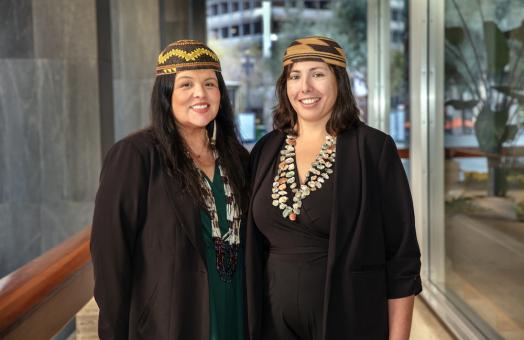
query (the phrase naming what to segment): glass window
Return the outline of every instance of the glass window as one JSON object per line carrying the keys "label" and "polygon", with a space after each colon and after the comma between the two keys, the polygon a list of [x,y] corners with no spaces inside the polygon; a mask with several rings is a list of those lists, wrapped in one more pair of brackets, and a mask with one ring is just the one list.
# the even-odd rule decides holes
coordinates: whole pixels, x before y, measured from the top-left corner
{"label": "glass window", "polygon": [[390,104],[389,127],[391,136],[393,137],[399,149],[407,149],[409,146],[409,114],[408,110],[409,97],[408,93],[409,89],[409,75],[408,71],[409,63],[409,49],[407,29],[408,12],[408,2],[404,0],[390,0],[390,28],[391,32],[390,37]]}
{"label": "glass window", "polygon": [[237,1],[233,1],[235,2],[232,2],[232,11],[235,12],[239,11],[239,3]]}
{"label": "glass window", "polygon": [[221,29],[221,37],[224,38],[228,38],[229,36],[229,27],[224,27],[222,28]]}
{"label": "glass window", "polygon": [[242,25],[243,29],[243,35],[250,35],[251,33],[251,24],[249,23],[245,23]]}
{"label": "glass window", "polygon": [[213,16],[218,14],[218,5],[216,4],[212,4],[211,7],[211,15],[213,15]]}
{"label": "glass window", "polygon": [[261,34],[262,32],[262,22],[259,18],[259,20],[255,21],[254,26],[254,33],[257,34]]}
{"label": "glass window", "polygon": [[446,271],[441,275],[431,274],[431,278],[464,313],[486,334],[515,339],[524,337],[524,138],[523,134],[524,112],[524,17],[524,2],[507,0],[481,1],[445,0],[445,83],[444,94],[445,186],[444,262]]}
{"label": "glass window", "polygon": [[322,9],[328,9],[329,5],[329,1],[319,1],[319,8]]}
{"label": "glass window", "polygon": [[317,5],[316,1],[304,1],[304,7],[307,8],[314,8],[318,7],[315,5]]}
{"label": "glass window", "polygon": [[222,2],[220,5],[220,12],[221,14],[225,14],[228,13],[228,6],[227,2]]}
{"label": "glass window", "polygon": [[231,37],[238,37],[240,33],[239,30],[239,26],[237,25],[233,25],[231,28]]}

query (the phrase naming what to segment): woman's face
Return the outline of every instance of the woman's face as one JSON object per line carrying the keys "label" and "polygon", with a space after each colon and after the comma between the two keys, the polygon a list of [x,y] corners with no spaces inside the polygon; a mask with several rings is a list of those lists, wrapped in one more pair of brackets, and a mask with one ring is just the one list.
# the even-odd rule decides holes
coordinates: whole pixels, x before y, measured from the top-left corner
{"label": "woman's face", "polygon": [[335,75],[331,68],[325,62],[311,61],[302,61],[293,64],[286,83],[287,89],[287,95],[290,102],[297,114],[299,122],[301,121],[325,123],[329,120],[337,95],[337,85]]}
{"label": "woman's face", "polygon": [[178,125],[182,128],[187,128],[192,129],[205,127],[215,118],[219,110],[221,95],[219,90],[217,77],[213,70],[188,70],[178,72],[175,79],[174,88],[172,95],[172,107],[173,113]]}

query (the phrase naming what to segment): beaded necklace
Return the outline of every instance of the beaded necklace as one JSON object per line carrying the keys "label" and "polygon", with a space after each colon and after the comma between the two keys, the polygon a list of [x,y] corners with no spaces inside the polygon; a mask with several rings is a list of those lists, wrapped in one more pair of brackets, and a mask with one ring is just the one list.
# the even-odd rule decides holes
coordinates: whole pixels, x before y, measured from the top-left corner
{"label": "beaded necklace", "polygon": [[212,189],[202,170],[195,166],[199,173],[201,185],[204,191],[204,201],[206,208],[211,220],[212,234],[216,256],[216,268],[221,280],[227,282],[231,281],[236,269],[237,262],[240,245],[240,235],[241,213],[239,206],[236,202],[230,185],[229,180],[220,164],[216,151],[213,151],[217,163],[221,178],[224,185],[224,191],[226,198],[226,215],[229,226],[228,230],[223,236],[221,233],[215,200],[213,194]]}
{"label": "beaded necklace", "polygon": [[[282,210],[282,216],[294,222],[301,211],[302,204],[302,200],[311,194],[311,192],[321,188],[323,183],[329,179],[329,175],[333,173],[333,166],[335,161],[336,149],[336,136],[327,135],[319,153],[312,164],[306,175],[304,184],[297,183],[295,176],[295,155],[296,136],[287,135],[283,149],[280,152],[280,161],[277,174],[274,178],[272,186],[272,205]],[[288,205],[288,195],[287,188],[288,184],[293,194],[292,205]]]}

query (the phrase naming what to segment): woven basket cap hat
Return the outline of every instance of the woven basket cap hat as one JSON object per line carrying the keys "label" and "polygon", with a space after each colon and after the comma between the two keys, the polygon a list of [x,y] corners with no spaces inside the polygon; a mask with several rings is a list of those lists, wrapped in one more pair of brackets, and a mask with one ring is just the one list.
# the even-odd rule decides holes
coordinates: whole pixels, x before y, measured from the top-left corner
{"label": "woven basket cap hat", "polygon": [[200,69],[211,69],[217,71],[221,71],[220,62],[217,55],[211,49],[201,42],[196,40],[179,40],[168,45],[159,55],[156,68],[156,75],[158,76],[170,74],[174,74],[180,71]]}
{"label": "woven basket cap hat", "polygon": [[322,61],[329,64],[346,68],[346,54],[342,47],[334,40],[326,37],[318,36],[311,36],[298,39],[291,43],[286,50],[283,60],[283,66],[289,65],[296,62],[303,61]]}

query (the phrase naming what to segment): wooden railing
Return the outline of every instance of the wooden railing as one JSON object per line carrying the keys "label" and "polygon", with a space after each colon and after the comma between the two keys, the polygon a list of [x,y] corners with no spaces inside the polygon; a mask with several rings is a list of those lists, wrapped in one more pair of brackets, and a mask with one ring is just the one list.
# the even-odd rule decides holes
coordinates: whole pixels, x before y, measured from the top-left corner
{"label": "wooden railing", "polygon": [[[446,159],[455,158],[478,158],[482,157],[491,158],[499,158],[503,156],[524,157],[524,147],[515,147],[503,148],[500,154],[490,153],[483,151],[477,147],[454,147],[450,148],[444,148],[444,156]],[[410,151],[409,148],[399,148],[398,151],[400,158],[405,159],[409,159],[409,155]]]}
{"label": "wooden railing", "polygon": [[93,273],[89,249],[90,227],[87,227],[74,236],[13,272],[0,280],[0,339],[50,339],[87,303],[92,296],[93,288]]}

